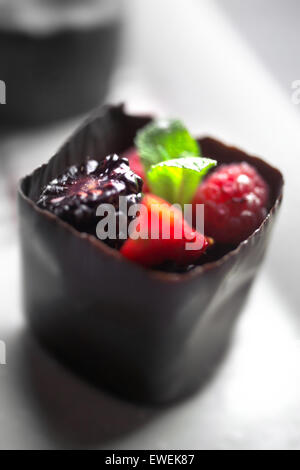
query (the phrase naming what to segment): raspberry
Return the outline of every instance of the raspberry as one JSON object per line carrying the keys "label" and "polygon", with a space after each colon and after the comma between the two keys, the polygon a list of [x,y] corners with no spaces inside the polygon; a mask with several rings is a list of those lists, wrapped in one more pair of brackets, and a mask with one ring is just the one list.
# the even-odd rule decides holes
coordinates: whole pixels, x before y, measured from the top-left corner
{"label": "raspberry", "polygon": [[[125,196],[127,199],[127,206],[139,203],[142,197],[141,192],[143,184],[141,178],[130,170],[128,160],[115,155],[110,155],[100,163],[94,160],[90,160],[79,167],[73,166],[68,169],[64,174],[50,182],[43,190],[37,204],[41,208],[48,210],[80,231],[95,235],[96,233],[96,227],[100,219],[96,214],[97,207],[101,204],[108,203],[114,205],[116,211],[117,221],[117,225],[119,218],[123,215],[119,210],[119,196]],[[120,240],[107,240],[108,245],[119,248],[122,243]],[[128,218],[128,224],[132,219]]]}
{"label": "raspberry", "polygon": [[267,215],[268,194],[269,192],[267,184],[258,173],[255,168],[244,162],[221,166],[204,180],[198,189],[193,204],[205,204],[205,234],[213,237],[215,241],[224,244],[237,244],[246,238],[257,229]]}

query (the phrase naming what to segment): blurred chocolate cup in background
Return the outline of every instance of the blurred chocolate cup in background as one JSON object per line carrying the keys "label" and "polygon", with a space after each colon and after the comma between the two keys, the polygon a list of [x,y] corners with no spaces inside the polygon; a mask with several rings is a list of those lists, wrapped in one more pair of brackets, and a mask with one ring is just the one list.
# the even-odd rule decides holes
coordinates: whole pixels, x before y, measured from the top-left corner
{"label": "blurred chocolate cup in background", "polygon": [[0,0],[0,79],[6,84],[6,104],[0,107],[0,125],[7,127],[29,126],[42,124],[84,113],[102,101],[107,92],[111,75],[116,61],[121,28],[121,0],[46,0]]}

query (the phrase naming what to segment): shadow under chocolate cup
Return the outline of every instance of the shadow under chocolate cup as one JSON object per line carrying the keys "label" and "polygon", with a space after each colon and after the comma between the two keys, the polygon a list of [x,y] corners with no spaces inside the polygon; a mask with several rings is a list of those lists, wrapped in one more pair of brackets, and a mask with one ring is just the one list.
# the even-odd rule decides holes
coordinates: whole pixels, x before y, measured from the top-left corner
{"label": "shadow under chocolate cup", "polygon": [[129,399],[152,403],[168,403],[192,393],[207,379],[221,359],[230,341],[233,327],[266,251],[271,230],[282,198],[283,178],[280,172],[260,159],[210,138],[199,139],[204,156],[215,158],[220,163],[245,161],[255,166],[270,187],[270,211],[260,227],[246,240],[229,252],[219,253],[219,258],[185,273],[168,273],[144,268],[127,260],[116,250],[110,248],[93,236],[79,232],[49,212],[39,209],[36,202],[44,185],[61,174],[72,164],[78,165],[89,158],[102,159],[110,153],[122,153],[132,146],[137,131],[152,119],[148,116],[130,116],[125,113],[122,106],[107,106],[96,111],[66,143],[50,161],[22,180],[19,189],[19,205],[23,266],[24,305],[29,324],[41,343],[67,365],[91,381]]}

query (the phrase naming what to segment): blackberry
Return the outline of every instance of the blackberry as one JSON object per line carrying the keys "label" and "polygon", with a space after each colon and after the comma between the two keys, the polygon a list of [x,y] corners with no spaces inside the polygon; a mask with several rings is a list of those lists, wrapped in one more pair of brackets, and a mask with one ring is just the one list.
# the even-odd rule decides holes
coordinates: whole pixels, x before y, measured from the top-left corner
{"label": "blackberry", "polygon": [[[96,227],[102,217],[96,216],[96,210],[100,204],[111,204],[115,207],[116,215],[117,235],[120,217],[126,216],[119,207],[119,196],[126,196],[127,209],[130,205],[140,203],[142,196],[141,192],[142,190],[143,182],[140,177],[130,170],[128,160],[117,155],[109,155],[100,163],[94,160],[90,160],[78,167],[74,166],[70,167],[64,174],[50,182],[43,190],[37,203],[39,207],[48,210],[80,231],[96,235]],[[111,247],[120,248],[124,240],[113,240],[107,239],[106,241]],[[133,219],[128,217],[128,224]]]}

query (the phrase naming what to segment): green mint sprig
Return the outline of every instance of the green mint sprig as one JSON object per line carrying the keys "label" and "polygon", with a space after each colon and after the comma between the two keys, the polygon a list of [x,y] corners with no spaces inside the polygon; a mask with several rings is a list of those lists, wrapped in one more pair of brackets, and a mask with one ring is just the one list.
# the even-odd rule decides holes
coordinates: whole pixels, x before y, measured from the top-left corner
{"label": "green mint sprig", "polygon": [[178,203],[182,205],[190,203],[192,201],[198,186],[204,177],[211,168],[217,165],[217,161],[202,157],[201,150],[197,142],[191,135],[182,122],[178,120],[171,119],[152,121],[138,132],[135,141],[136,146],[146,173],[148,182],[151,192],[159,196],[173,204]]}
{"label": "green mint sprig", "polygon": [[140,157],[146,172],[150,169],[151,165],[157,164],[161,162],[188,156],[201,156],[201,150],[196,140],[192,137],[187,129],[180,120],[157,120],[151,122],[139,131],[138,132],[135,141]]}

